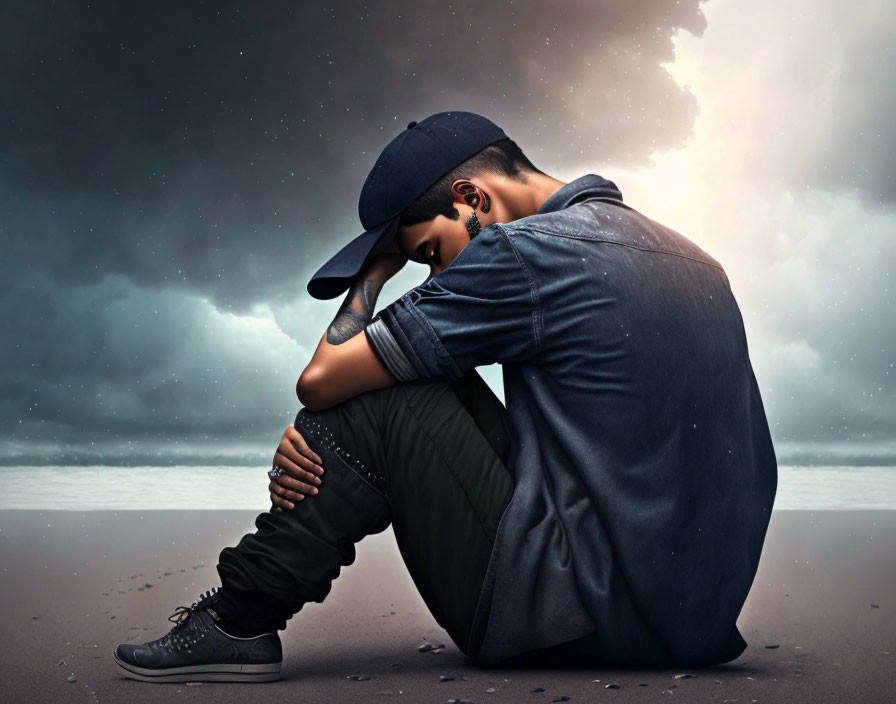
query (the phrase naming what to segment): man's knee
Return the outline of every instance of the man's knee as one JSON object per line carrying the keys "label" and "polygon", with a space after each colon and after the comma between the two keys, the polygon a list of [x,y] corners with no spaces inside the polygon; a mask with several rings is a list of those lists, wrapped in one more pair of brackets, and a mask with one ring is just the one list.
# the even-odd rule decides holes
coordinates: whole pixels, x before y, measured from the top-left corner
{"label": "man's knee", "polygon": [[385,409],[389,404],[391,398],[397,391],[397,384],[390,387],[371,390],[347,399],[331,407],[315,411],[302,407],[296,417],[303,416],[316,419],[320,422],[326,422],[332,425],[337,425],[344,419],[351,421],[345,429],[348,433],[356,426],[367,426],[374,425],[382,416]]}
{"label": "man's knee", "polygon": [[368,474],[375,474],[381,485],[385,485],[390,459],[390,449],[407,446],[410,419],[426,414],[426,408],[445,407],[445,399],[452,408],[460,405],[449,384],[444,381],[420,380],[369,391],[355,396],[327,409],[313,411],[302,407],[296,415],[294,425],[313,449],[318,444],[336,451],[357,471],[363,473],[360,467],[365,467]]}
{"label": "man's knee", "polygon": [[298,430],[299,424],[315,423],[328,429],[333,436],[349,447],[354,445],[360,453],[365,444],[380,444],[389,435],[391,428],[403,425],[403,415],[410,409],[418,409],[433,405],[440,397],[453,394],[452,387],[448,382],[439,380],[419,380],[368,391],[348,399],[327,409],[314,411],[304,408],[299,410],[294,425]]}

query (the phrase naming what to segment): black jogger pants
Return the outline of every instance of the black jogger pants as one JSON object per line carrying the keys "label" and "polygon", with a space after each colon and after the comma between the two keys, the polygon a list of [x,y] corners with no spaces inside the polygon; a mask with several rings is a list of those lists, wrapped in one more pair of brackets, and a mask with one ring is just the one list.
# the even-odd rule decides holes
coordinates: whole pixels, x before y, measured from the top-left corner
{"label": "black jogger pants", "polygon": [[295,613],[308,601],[323,602],[342,566],[355,562],[355,543],[366,535],[384,531],[391,522],[400,553],[418,590],[436,620],[466,655],[478,649],[470,640],[474,616],[489,604],[480,597],[498,526],[512,494],[514,480],[506,466],[509,447],[508,428],[504,406],[474,370],[456,382],[422,380],[364,393],[319,413],[301,409],[294,425],[325,462],[320,493],[308,496],[289,511],[276,508],[257,517],[255,533],[244,536],[237,546],[223,550],[217,567],[224,587],[246,591],[257,590],[284,603]]}

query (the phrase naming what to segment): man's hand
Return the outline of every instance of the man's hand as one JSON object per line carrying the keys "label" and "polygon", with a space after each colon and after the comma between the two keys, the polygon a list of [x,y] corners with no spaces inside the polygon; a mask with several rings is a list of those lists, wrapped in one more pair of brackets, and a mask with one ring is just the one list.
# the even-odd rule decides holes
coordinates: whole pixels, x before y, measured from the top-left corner
{"label": "man's hand", "polygon": [[296,501],[304,500],[306,494],[318,494],[317,486],[322,483],[320,477],[324,473],[320,457],[312,451],[300,433],[291,424],[285,430],[273,459],[273,466],[277,466],[284,470],[283,474],[269,484],[272,502],[280,508],[290,510],[294,508]]}

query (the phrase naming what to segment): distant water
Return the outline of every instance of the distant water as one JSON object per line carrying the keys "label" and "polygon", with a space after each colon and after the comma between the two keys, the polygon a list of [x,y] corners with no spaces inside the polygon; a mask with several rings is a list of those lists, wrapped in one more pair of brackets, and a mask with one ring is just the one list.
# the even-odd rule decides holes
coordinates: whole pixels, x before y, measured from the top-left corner
{"label": "distant water", "polygon": [[[270,507],[266,468],[177,466],[173,467],[104,467],[0,467],[0,509],[84,510],[225,509],[265,510]],[[896,467],[783,467],[779,468],[778,491],[774,508],[788,510],[896,509]]]}

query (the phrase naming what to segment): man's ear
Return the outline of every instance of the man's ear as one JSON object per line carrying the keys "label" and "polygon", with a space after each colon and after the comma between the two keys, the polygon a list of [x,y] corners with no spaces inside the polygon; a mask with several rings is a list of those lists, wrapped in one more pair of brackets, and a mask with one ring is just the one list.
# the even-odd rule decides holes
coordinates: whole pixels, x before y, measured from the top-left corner
{"label": "man's ear", "polygon": [[460,179],[452,183],[451,190],[455,203],[461,203],[474,209],[478,209],[485,214],[490,211],[490,198],[481,188],[467,179]]}
{"label": "man's ear", "polygon": [[479,207],[481,199],[479,188],[468,179],[458,179],[451,184],[451,193],[453,198],[456,203],[463,204],[473,208]]}

